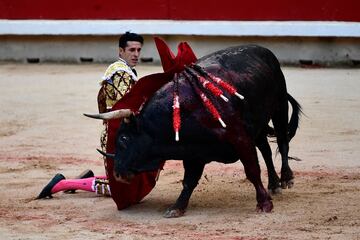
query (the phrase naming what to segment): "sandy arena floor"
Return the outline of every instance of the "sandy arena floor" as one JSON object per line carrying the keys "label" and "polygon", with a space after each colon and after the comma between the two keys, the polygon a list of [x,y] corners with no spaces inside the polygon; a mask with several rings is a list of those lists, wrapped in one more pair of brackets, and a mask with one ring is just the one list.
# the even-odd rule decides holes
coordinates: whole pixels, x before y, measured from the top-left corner
{"label": "sandy arena floor", "polygon": [[[44,186],[58,171],[70,178],[75,176],[89,167],[97,174],[104,174],[101,156],[96,152],[101,126],[100,122],[83,117],[82,112],[97,112],[96,98],[98,82],[107,65],[86,64],[76,65],[40,64],[1,64],[0,66],[0,185],[1,189],[0,206],[0,239],[164,239],[236,239],[240,240],[279,239],[360,239],[360,69],[316,69],[284,68],[289,91],[302,105],[306,115],[302,119],[300,128],[290,146],[290,155],[302,159],[302,161],[290,161],[291,166],[295,173],[295,186],[273,197],[274,209],[272,213],[266,214],[256,213],[255,189],[245,178],[241,162],[227,165],[213,163],[207,166],[205,173],[193,195],[186,216],[176,219],[166,219],[161,216],[166,208],[174,202],[180,191],[183,171],[179,162],[169,161],[161,175],[157,185],[142,203],[118,212],[112,199],[81,191],[75,194],[57,193],[51,200],[33,200]],[[137,71],[143,75],[162,71],[158,66],[141,65]],[[263,183],[267,185],[265,166],[260,156],[263,173]],[[280,167],[280,158],[277,154],[275,161],[278,171]]]}

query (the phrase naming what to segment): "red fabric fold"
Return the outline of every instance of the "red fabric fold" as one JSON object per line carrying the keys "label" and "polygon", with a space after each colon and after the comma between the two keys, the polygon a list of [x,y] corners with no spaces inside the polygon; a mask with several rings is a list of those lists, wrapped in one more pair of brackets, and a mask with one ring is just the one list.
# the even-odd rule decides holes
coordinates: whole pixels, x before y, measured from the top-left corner
{"label": "red fabric fold", "polygon": [[[164,85],[173,79],[174,74],[182,71],[188,65],[194,63],[197,59],[194,53],[190,47],[186,42],[181,42],[178,46],[178,52],[176,57],[165,42],[160,38],[156,37],[154,38],[160,57],[164,73],[158,73],[145,76],[138,81],[127,94],[114,105],[112,110],[125,109],[130,109],[135,112],[138,112],[140,107],[158,90]],[[116,181],[113,175],[114,163],[112,159],[106,159],[106,170],[108,174],[109,181],[112,197],[116,204],[118,209],[120,210],[139,202],[152,190],[156,183],[156,178],[159,171],[146,172],[136,175],[132,182],[130,184],[126,184]],[[108,121],[108,127],[107,153],[115,153],[115,142],[116,132],[120,124],[120,119]]]}
{"label": "red fabric fold", "polygon": [[184,68],[186,66],[197,61],[197,59],[194,53],[191,48],[188,44],[187,42],[183,42],[179,43],[178,48],[178,52],[176,58],[175,56],[168,46],[164,40],[158,37],[154,38],[156,46],[158,50],[162,65],[164,72],[172,73],[172,74],[181,72]]}

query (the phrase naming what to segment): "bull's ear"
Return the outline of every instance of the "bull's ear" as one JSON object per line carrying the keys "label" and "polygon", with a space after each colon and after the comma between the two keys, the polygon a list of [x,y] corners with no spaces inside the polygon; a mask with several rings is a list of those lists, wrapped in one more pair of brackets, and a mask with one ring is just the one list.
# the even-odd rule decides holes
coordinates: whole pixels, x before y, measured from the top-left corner
{"label": "bull's ear", "polygon": [[131,124],[136,124],[137,122],[137,120],[134,114],[133,114],[129,116],[129,122],[133,123]]}
{"label": "bull's ear", "polygon": [[136,116],[132,114],[131,116],[130,114],[130,116],[123,119],[123,122],[127,124],[130,128],[131,126],[131,129],[138,131],[138,122]]}
{"label": "bull's ear", "polygon": [[136,129],[137,132],[140,132],[140,123],[138,119],[135,115],[131,115],[129,118],[129,121],[130,125],[134,128],[132,129]]}

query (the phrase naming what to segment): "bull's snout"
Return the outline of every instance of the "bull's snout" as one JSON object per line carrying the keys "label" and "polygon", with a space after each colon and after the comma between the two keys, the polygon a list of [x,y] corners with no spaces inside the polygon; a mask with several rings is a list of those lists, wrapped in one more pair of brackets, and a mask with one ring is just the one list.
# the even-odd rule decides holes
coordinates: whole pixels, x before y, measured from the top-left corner
{"label": "bull's snout", "polygon": [[135,174],[130,172],[126,173],[122,173],[120,174],[115,171],[114,172],[114,176],[115,180],[126,184],[130,184],[132,180],[135,176]]}

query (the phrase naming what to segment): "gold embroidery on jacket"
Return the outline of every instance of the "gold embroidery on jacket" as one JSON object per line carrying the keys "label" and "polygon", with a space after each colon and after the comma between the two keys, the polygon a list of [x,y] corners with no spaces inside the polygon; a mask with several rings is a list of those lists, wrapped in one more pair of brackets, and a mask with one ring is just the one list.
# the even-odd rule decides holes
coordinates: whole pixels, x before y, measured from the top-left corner
{"label": "gold embroidery on jacket", "polygon": [[135,82],[130,75],[126,72],[122,71],[117,71],[112,77],[112,83],[111,83],[107,81],[103,81],[105,94],[106,94],[106,105],[107,109],[108,109],[112,108],[115,103],[119,100],[130,90],[132,86]]}

